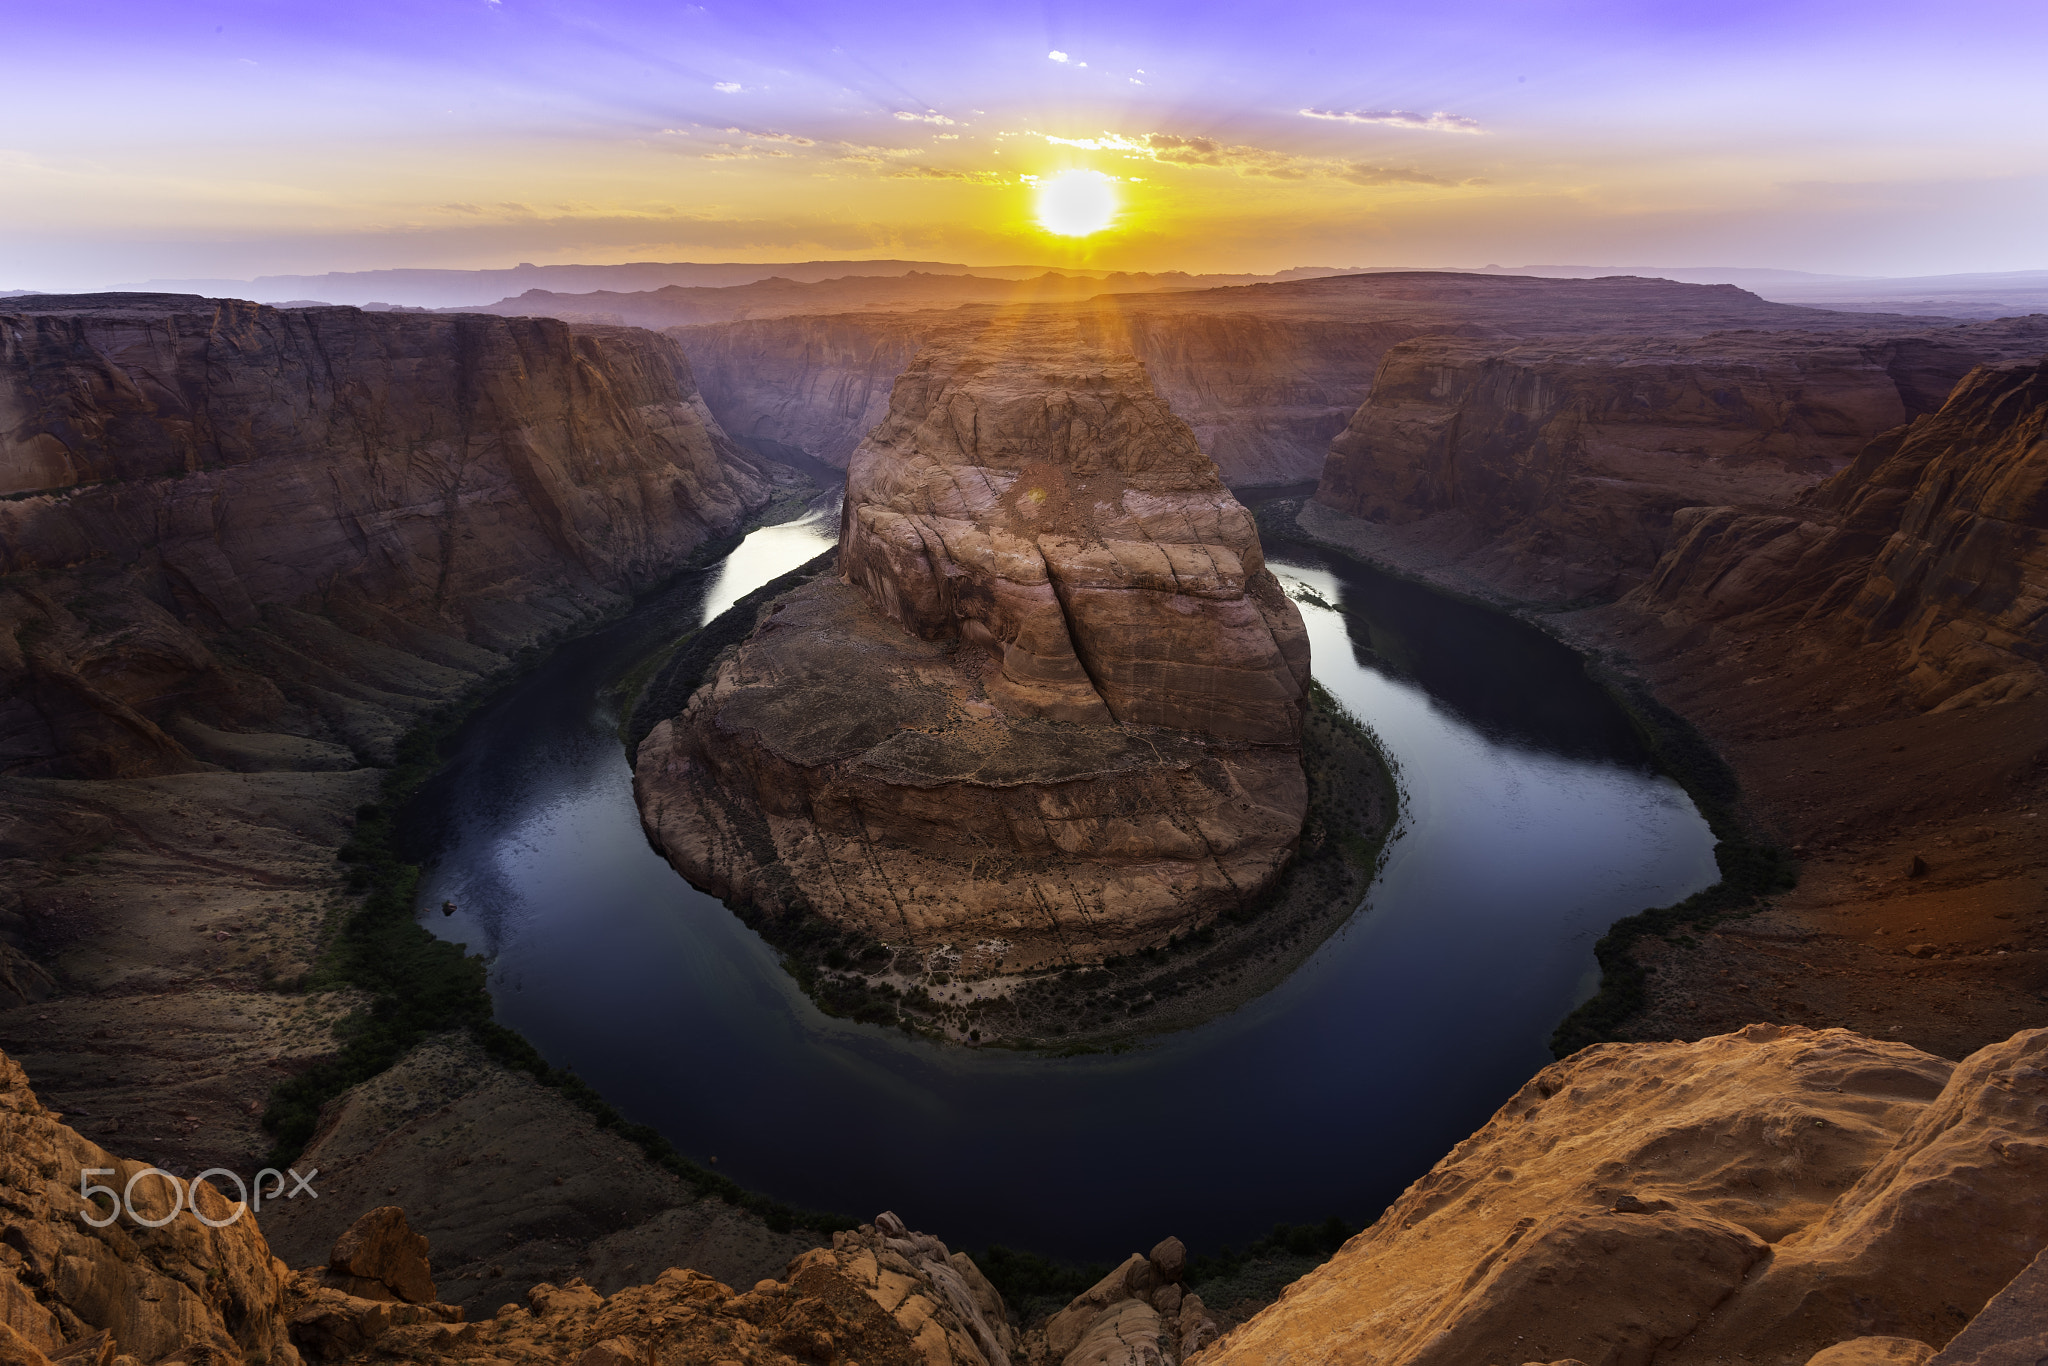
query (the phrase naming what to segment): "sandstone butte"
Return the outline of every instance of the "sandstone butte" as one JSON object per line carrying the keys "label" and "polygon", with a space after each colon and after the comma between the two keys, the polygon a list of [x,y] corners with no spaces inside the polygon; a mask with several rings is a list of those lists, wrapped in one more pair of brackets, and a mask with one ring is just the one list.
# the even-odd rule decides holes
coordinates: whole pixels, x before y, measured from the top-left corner
{"label": "sandstone butte", "polygon": [[[260,1223],[208,1185],[194,1197],[216,1229],[183,1212],[152,1229],[121,1215],[102,1229],[83,1220],[78,1171],[109,1168],[118,1190],[147,1169],[83,1139],[38,1102],[17,1064],[0,1054],[0,1361],[9,1365],[410,1360],[545,1361],[590,1366],[794,1366],[1196,1366],[1315,1362],[1383,1366],[1649,1365],[2008,1366],[2039,1341],[2048,1262],[2029,1267],[2048,1240],[2048,1030],[2024,1031],[1959,1063],[1845,1031],[1761,1025],[1694,1043],[1601,1045],[1545,1069],[1326,1264],[1220,1340],[1176,1238],[1131,1257],[1043,1324],[1020,1326],[972,1259],[887,1214],[792,1258],[783,1272],[740,1292],[690,1268],[669,1268],[606,1295],[578,1279],[531,1286],[479,1323],[439,1297],[429,1249],[395,1206],[370,1209],[339,1236],[323,1265],[293,1272],[271,1252]],[[157,1222],[174,1208],[162,1176],[134,1180],[134,1213]]]}
{"label": "sandstone butte", "polygon": [[781,915],[806,909],[881,943],[959,946],[967,973],[1091,961],[1164,941],[1254,897],[1281,871],[1298,839],[1307,799],[1299,749],[1310,663],[1303,622],[1264,563],[1253,522],[1111,328],[1061,319],[1004,322],[930,344],[896,383],[889,414],[851,459],[837,574],[780,601],[679,716],[650,732],[636,759],[636,789],[649,836],[693,882]]}

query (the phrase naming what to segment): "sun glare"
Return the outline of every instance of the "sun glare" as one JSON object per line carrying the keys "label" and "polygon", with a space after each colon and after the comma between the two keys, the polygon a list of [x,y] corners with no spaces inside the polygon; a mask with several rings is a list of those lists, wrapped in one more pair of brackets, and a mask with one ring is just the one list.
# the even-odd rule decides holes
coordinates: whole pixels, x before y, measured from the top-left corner
{"label": "sun glare", "polygon": [[1087,236],[1106,228],[1115,217],[1118,205],[1112,178],[1098,171],[1076,168],[1058,172],[1039,187],[1037,204],[1039,224],[1052,233],[1075,237]]}

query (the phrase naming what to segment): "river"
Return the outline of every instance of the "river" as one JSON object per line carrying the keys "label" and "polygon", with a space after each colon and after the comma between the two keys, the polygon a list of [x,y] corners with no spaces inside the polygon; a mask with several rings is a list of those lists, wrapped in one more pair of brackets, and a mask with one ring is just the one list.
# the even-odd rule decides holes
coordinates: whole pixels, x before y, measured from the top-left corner
{"label": "river", "polygon": [[1687,895],[1713,881],[1712,836],[1681,788],[1653,772],[1620,712],[1563,647],[1528,626],[1298,546],[1269,545],[1271,564],[1303,608],[1318,679],[1376,732],[1399,765],[1405,802],[1400,835],[1362,909],[1279,988],[1227,1016],[1118,1055],[1062,1059],[941,1045],[824,1016],[796,990],[769,949],[717,900],[692,888],[649,848],[638,822],[608,685],[646,651],[832,543],[837,520],[823,507],[796,522],[756,531],[720,565],[685,577],[613,626],[562,651],[475,716],[409,814],[425,869],[420,892],[432,931],[487,954],[498,1017],[620,1109],[745,1185],[797,1205],[866,1218],[885,1208],[961,1247],[1003,1243],[1066,1258],[1110,1259],[1177,1233],[1199,1252],[1256,1237],[1277,1221],[1368,1220],[1545,1063],[1550,1030],[1596,983],[1592,944],[1616,918]]}

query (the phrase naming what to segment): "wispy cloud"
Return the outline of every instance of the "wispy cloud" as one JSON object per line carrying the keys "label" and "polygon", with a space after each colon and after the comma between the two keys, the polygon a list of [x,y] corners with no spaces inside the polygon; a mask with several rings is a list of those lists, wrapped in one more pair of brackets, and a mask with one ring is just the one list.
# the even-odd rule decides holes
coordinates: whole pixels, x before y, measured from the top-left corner
{"label": "wispy cloud", "polygon": [[738,135],[758,140],[804,147],[816,146],[816,142],[812,139],[781,131],[758,131],[734,127],[726,127],[722,131],[728,134]]}
{"label": "wispy cloud", "polygon": [[1154,132],[1136,136],[1107,132],[1097,137],[1071,138],[1040,134],[1049,143],[1086,150],[1113,152],[1170,165],[1226,169],[1242,174],[1284,180],[1300,180],[1322,177],[1339,179],[1362,185],[1410,185],[1452,188],[1462,183],[1411,168],[1387,167],[1304,156],[1250,145],[1228,144],[1213,138]]}
{"label": "wispy cloud", "polygon": [[1338,178],[1362,185],[1412,184],[1445,187],[1455,186],[1458,182],[1410,169],[1374,166],[1358,163],[1336,173]]}
{"label": "wispy cloud", "polygon": [[1356,124],[1381,125],[1414,130],[1471,134],[1479,134],[1485,131],[1475,119],[1439,110],[1428,114],[1398,110],[1328,110],[1305,108],[1298,111],[1303,117]]}
{"label": "wispy cloud", "polygon": [[999,184],[1010,183],[1012,177],[1000,173],[987,171],[966,171],[922,165],[911,165],[892,171],[891,178],[951,180],[982,184]]}
{"label": "wispy cloud", "polygon": [[1058,63],[1064,64],[1069,62],[1070,58],[1066,52],[1058,50],[1051,50],[1047,55],[1049,60]]}
{"label": "wispy cloud", "polygon": [[921,122],[935,125],[950,126],[954,125],[954,120],[933,110],[928,110],[923,113],[908,111],[896,111],[893,116],[898,120],[909,122]]}
{"label": "wispy cloud", "polygon": [[744,88],[739,82],[715,82],[712,88],[716,91],[729,94],[742,92]]}

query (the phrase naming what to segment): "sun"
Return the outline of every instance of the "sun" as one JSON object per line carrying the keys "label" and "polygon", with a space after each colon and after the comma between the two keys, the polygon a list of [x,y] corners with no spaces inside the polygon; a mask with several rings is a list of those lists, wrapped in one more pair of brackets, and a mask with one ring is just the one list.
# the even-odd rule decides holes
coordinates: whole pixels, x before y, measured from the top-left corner
{"label": "sun", "polygon": [[1063,236],[1084,237],[1108,227],[1115,218],[1118,207],[1113,178],[1093,170],[1076,168],[1059,172],[1040,185],[1037,200],[1038,222],[1048,231]]}

